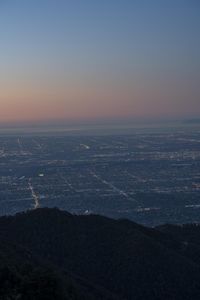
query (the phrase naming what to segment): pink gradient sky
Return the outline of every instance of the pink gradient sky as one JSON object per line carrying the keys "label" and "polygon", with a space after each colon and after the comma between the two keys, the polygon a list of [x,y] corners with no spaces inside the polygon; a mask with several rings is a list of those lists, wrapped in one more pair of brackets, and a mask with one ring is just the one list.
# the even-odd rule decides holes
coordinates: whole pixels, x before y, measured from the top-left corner
{"label": "pink gradient sky", "polygon": [[138,119],[138,118],[185,117],[200,115],[200,107],[199,96],[197,92],[198,88],[194,83],[187,80],[176,78],[158,79],[150,80],[141,78],[128,83],[116,82],[93,82],[93,80],[85,82],[73,82],[65,84],[55,83],[51,85],[31,81],[29,82],[24,81],[12,83],[8,82],[1,85],[0,100],[0,118],[1,122],[11,122],[53,120],[60,120],[73,121],[101,119],[133,118]]}
{"label": "pink gradient sky", "polygon": [[1,44],[0,67],[0,123],[21,122],[56,121],[63,120],[75,122],[95,120],[116,119],[175,118],[200,117],[200,37],[199,33],[200,23],[200,6],[197,1],[174,1],[170,0],[165,3],[157,0],[147,1],[115,0],[98,2],[87,0],[83,3],[79,0],[75,3],[61,0],[57,2],[44,0],[28,1],[20,0],[16,2],[11,0],[0,4],[0,30]]}

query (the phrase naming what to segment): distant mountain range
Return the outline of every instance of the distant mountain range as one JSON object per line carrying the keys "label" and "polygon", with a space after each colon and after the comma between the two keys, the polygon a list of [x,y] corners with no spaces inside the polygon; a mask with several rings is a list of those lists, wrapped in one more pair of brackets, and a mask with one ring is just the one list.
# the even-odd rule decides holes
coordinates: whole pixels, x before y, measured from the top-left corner
{"label": "distant mountain range", "polygon": [[81,216],[73,215],[57,209],[51,209],[43,208],[11,216],[0,217],[0,299],[5,300],[11,299],[32,300],[60,300],[71,299],[84,300],[103,299],[118,300],[122,299],[139,300],[195,300],[200,299],[200,226],[195,224],[179,226],[173,225],[166,225],[155,228],[148,228],[127,220],[115,220],[96,215]]}
{"label": "distant mountain range", "polygon": [[200,124],[200,118],[192,118],[194,119],[190,119],[184,120],[184,123],[189,124]]}

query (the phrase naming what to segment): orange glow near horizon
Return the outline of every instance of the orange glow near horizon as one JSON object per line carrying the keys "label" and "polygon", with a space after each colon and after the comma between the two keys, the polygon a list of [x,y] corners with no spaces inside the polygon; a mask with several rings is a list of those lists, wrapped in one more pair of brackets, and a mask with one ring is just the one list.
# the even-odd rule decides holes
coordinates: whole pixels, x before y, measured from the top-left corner
{"label": "orange glow near horizon", "polygon": [[133,83],[111,82],[100,82],[96,83],[93,81],[76,82],[71,80],[66,83],[42,84],[39,82],[22,82],[18,81],[14,83],[5,82],[1,84],[0,103],[0,122],[29,122],[61,120],[72,121],[103,119],[128,118],[132,117],[134,118],[179,116],[183,115],[186,110],[189,116],[195,113],[194,109],[198,104],[191,106],[191,111],[188,106],[188,98],[192,96],[192,88],[187,82],[183,84],[183,81],[173,80],[165,82],[159,81],[160,82],[153,81],[137,80]]}

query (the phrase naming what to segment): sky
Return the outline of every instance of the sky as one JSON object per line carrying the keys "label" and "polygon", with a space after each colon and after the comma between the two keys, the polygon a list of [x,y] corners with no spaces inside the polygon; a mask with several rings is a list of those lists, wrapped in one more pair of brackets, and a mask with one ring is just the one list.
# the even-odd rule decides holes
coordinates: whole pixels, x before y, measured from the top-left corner
{"label": "sky", "polygon": [[200,117],[200,2],[196,0],[103,0],[99,1],[95,0],[0,0],[0,123],[25,122],[53,122],[58,121],[75,122],[107,120],[134,120]]}

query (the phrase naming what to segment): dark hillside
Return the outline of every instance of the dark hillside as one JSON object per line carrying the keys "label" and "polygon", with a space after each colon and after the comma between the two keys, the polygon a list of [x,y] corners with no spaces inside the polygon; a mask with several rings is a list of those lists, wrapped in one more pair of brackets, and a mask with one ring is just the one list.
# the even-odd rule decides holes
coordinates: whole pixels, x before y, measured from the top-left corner
{"label": "dark hillside", "polygon": [[[200,299],[200,266],[199,261],[200,251],[196,243],[188,241],[191,251],[195,251],[196,258],[183,251],[183,242],[175,228],[175,234],[162,228],[151,229],[126,220],[114,220],[96,215],[82,216],[77,216],[55,209],[38,209],[26,213],[18,214],[12,217],[0,217],[0,236],[2,240],[9,241],[27,251],[27,261],[33,262],[34,267],[38,265],[37,260],[41,262],[46,266],[50,266],[55,278],[62,278],[57,281],[60,292],[65,283],[71,280],[71,284],[73,293],[88,295],[94,299],[117,299],[116,294],[120,299],[179,300]],[[13,250],[7,261],[18,260],[17,251]],[[198,234],[194,226],[194,235]],[[187,236],[192,236],[193,229]],[[65,289],[62,294],[67,295]],[[6,244],[2,241],[1,245]]]}

